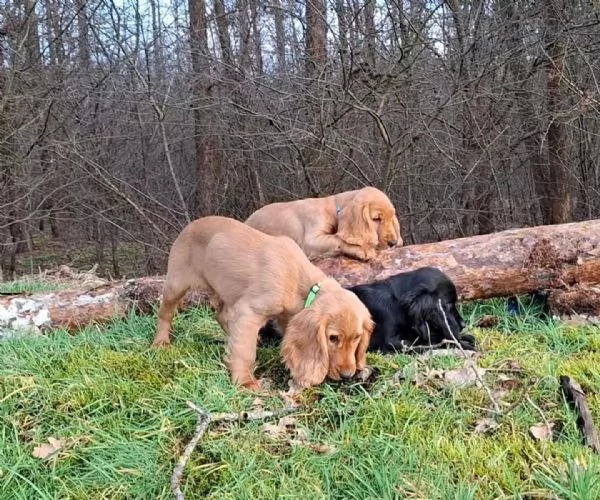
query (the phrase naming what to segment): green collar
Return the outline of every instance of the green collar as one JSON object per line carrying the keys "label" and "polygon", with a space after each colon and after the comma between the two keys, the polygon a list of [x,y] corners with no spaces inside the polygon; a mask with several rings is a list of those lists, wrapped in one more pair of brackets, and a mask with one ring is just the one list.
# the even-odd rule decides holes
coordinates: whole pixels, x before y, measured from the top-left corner
{"label": "green collar", "polygon": [[321,289],[319,284],[318,283],[314,285],[313,285],[310,290],[305,301],[305,305],[303,306],[308,309]]}

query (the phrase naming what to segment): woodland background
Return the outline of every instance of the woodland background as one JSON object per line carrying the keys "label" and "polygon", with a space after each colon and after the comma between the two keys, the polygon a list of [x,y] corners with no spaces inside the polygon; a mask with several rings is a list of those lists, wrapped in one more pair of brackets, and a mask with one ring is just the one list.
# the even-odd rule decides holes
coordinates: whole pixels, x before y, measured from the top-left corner
{"label": "woodland background", "polygon": [[103,275],[163,273],[170,242],[188,221],[203,214],[221,214],[243,219],[262,204],[374,185],[387,192],[397,207],[406,244],[493,232],[511,227],[568,222],[600,217],[600,4],[596,1],[444,0],[196,0],[167,2],[155,0],[0,0],[0,268],[3,280],[15,277],[23,256],[57,249],[64,260],[76,249],[86,249]]}

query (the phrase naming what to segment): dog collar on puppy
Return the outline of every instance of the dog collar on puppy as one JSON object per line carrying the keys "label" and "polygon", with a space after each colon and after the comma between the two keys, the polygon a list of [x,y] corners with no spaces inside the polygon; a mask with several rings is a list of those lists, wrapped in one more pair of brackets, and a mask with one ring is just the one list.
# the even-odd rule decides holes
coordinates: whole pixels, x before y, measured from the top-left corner
{"label": "dog collar on puppy", "polygon": [[304,307],[308,309],[321,289],[319,284],[317,283],[312,286],[306,298]]}

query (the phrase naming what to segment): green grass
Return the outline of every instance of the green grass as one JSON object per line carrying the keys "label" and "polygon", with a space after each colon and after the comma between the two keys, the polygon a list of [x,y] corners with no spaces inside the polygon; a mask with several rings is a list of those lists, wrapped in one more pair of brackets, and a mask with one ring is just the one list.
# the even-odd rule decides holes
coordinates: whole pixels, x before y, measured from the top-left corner
{"label": "green grass", "polygon": [[[413,370],[456,367],[461,362],[449,356],[418,362],[408,356],[368,355],[379,373],[373,384],[363,386],[326,383],[303,393],[303,408],[295,417],[310,442],[331,447],[330,454],[284,439],[273,439],[262,430],[262,422],[236,423],[208,431],[194,452],[184,472],[183,489],[188,498],[249,499],[293,498],[328,499],[389,499],[400,498],[445,499],[551,498],[588,500],[600,498],[600,460],[582,445],[574,417],[558,394],[558,374],[570,374],[585,386],[595,419],[600,419],[600,333],[590,328],[566,328],[529,314],[522,318],[505,316],[499,300],[462,309],[472,324],[485,313],[503,316],[496,330],[474,330],[485,353],[479,363],[488,369],[485,379],[492,390],[509,382],[510,392],[503,398],[513,407],[499,418],[500,428],[491,436],[474,433],[476,421],[487,415],[488,397],[482,388],[452,389],[434,381],[417,386],[407,380],[393,382],[392,375],[409,364]],[[0,499],[172,498],[169,483],[175,462],[193,433],[197,418],[186,405],[187,399],[210,411],[240,412],[251,408],[256,396],[233,387],[223,364],[224,336],[206,309],[177,315],[173,348],[162,350],[149,349],[156,318],[135,316],[101,327],[90,327],[75,336],[59,331],[45,337],[30,337],[0,342]],[[259,374],[274,379],[275,389],[285,389],[286,376],[275,347],[259,350]],[[528,434],[529,427],[542,421],[541,413],[559,429],[553,442],[535,442]],[[66,446],[49,460],[32,457],[33,449],[51,437],[64,440]],[[275,392],[263,397],[265,408],[281,408],[284,404]],[[505,371],[516,360],[522,372]]]}
{"label": "green grass", "polygon": [[26,294],[42,292],[51,292],[65,289],[68,285],[54,282],[45,282],[29,278],[16,281],[6,282],[0,282],[0,293],[5,294]]}

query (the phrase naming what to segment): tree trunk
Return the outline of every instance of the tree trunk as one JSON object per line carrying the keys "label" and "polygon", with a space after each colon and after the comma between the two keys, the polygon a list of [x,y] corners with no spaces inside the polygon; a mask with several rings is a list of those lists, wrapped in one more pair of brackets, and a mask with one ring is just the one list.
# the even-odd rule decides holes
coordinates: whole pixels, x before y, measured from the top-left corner
{"label": "tree trunk", "polygon": [[306,72],[308,76],[315,76],[325,64],[327,55],[326,46],[326,35],[327,31],[326,16],[326,8],[324,0],[310,0],[306,2]]}
{"label": "tree trunk", "polygon": [[281,0],[274,0],[271,7],[273,14],[275,33],[275,43],[277,58],[277,68],[280,73],[285,73],[287,69],[287,65],[285,45],[286,41],[284,18],[284,11],[281,5]]}
{"label": "tree trunk", "polygon": [[214,0],[214,8],[218,35],[222,57],[226,72],[231,72],[233,69],[232,53],[229,29],[229,22],[225,9],[223,0]]}
{"label": "tree trunk", "polygon": [[[564,289],[572,285],[589,285],[600,284],[600,220],[577,223],[517,229],[492,234],[393,249],[380,252],[375,260],[369,263],[343,258],[327,258],[314,262],[318,267],[345,286],[370,282],[424,266],[435,266],[448,274],[457,286],[460,300],[478,299],[527,293],[542,289]],[[125,282],[116,282],[88,291],[69,291],[18,296],[0,297],[0,330],[25,328],[42,329],[62,327],[74,330],[86,324],[124,317],[133,309],[146,313],[150,313],[160,298],[164,277],[149,277]],[[187,295],[183,307],[193,304],[206,303],[207,296],[195,292]]]}
{"label": "tree trunk", "polygon": [[562,81],[565,65],[566,53],[561,34],[563,27],[559,17],[566,6],[562,0],[548,0],[545,4],[544,12],[547,35],[548,66],[547,81],[547,108],[549,116],[549,122],[547,134],[548,154],[548,181],[549,213],[544,215],[544,224],[557,224],[569,222],[572,218],[571,195],[568,167],[567,135],[565,126],[560,116],[563,108],[562,101],[564,95]]}
{"label": "tree trunk", "polygon": [[195,145],[197,172],[197,183],[195,195],[195,209],[196,215],[205,215],[214,211],[216,206],[219,171],[219,163],[217,142],[215,136],[210,133],[213,117],[211,111],[199,109],[199,103],[203,101],[210,92],[210,76],[206,6],[204,0],[189,0],[190,24],[190,37],[192,64],[195,80],[193,92],[195,98],[194,109]]}

